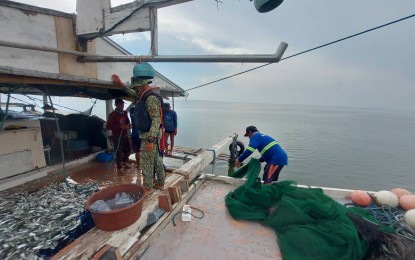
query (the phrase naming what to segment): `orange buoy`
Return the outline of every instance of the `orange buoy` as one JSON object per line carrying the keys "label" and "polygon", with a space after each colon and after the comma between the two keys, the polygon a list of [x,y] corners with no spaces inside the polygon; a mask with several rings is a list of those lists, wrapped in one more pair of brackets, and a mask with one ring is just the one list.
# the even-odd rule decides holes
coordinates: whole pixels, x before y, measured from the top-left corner
{"label": "orange buoy", "polygon": [[372,200],[370,196],[369,196],[367,192],[360,190],[354,190],[351,195],[351,199],[353,202],[354,203],[360,206],[367,206],[370,204]]}
{"label": "orange buoy", "polygon": [[404,195],[400,197],[399,201],[400,207],[404,209],[404,210],[408,210],[415,209],[415,195]]}
{"label": "orange buoy", "polygon": [[390,191],[393,193],[399,198],[403,195],[410,195],[411,193],[411,192],[405,189],[401,188],[395,188]]}

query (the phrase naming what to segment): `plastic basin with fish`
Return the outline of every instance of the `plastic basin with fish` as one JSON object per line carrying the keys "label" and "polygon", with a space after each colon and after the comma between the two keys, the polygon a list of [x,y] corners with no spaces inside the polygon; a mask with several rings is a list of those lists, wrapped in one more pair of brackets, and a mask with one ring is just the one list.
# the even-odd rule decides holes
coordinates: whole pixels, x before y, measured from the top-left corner
{"label": "plastic basin with fish", "polygon": [[[113,186],[105,188],[100,191],[95,193],[88,199],[86,203],[86,207],[91,213],[94,221],[97,228],[104,231],[114,231],[122,229],[129,226],[139,219],[141,215],[144,198],[144,189],[141,185],[131,184],[121,184],[119,185]],[[99,212],[94,212],[91,207],[94,202],[98,200],[102,200],[107,201],[114,198],[116,194],[122,192],[130,193],[139,198],[136,202],[124,208],[109,211]]]}

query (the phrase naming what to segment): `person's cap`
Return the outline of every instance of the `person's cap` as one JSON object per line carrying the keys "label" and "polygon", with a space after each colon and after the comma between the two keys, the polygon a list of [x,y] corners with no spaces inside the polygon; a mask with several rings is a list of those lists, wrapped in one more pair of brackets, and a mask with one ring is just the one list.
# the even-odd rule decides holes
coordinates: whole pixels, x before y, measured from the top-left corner
{"label": "person's cap", "polygon": [[122,103],[124,103],[123,99],[119,98],[116,98],[115,100],[115,104]]}
{"label": "person's cap", "polygon": [[249,132],[257,132],[258,131],[256,127],[254,126],[249,126],[246,128],[246,132],[244,136],[246,136],[244,137],[248,136]]}

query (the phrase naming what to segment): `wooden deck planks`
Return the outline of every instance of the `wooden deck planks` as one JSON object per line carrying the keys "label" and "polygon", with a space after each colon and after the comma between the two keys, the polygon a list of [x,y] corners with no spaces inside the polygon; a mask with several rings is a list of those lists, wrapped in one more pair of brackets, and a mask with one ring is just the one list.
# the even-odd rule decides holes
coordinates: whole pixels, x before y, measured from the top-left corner
{"label": "wooden deck planks", "polygon": [[[159,208],[158,197],[160,191],[156,190],[145,199],[141,216],[137,221],[130,226],[122,230],[113,232],[106,232],[94,228],[65,248],[51,259],[55,260],[60,259],[77,259],[91,256],[105,244],[107,244],[119,248],[131,238],[135,236],[146,227],[148,214],[153,212]],[[173,185],[180,188],[180,180],[193,180],[213,159],[213,154],[218,154],[227,148],[232,140],[232,137],[228,137],[212,147],[211,151],[206,151],[201,153],[190,161],[178,169],[177,172],[182,174],[173,174],[167,177],[166,182],[166,188]],[[187,192],[181,191],[183,194],[182,200],[174,205],[175,206],[169,215],[170,215],[178,209],[177,205],[184,204],[188,195],[195,192],[196,186],[193,185]],[[131,249],[125,249],[130,255],[134,255],[137,253],[132,253]],[[137,243],[134,243],[133,248],[137,247]],[[125,252],[120,252],[124,254]]]}

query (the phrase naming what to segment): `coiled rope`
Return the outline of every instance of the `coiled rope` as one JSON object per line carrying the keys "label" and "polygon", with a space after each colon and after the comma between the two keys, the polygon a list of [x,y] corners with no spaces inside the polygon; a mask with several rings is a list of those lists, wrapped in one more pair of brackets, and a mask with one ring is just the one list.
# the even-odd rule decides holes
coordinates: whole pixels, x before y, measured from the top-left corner
{"label": "coiled rope", "polygon": [[385,205],[379,207],[376,205],[370,205],[365,208],[369,213],[373,216],[382,224],[391,226],[395,231],[397,235],[403,237],[407,239],[415,242],[415,231],[404,222],[405,211],[399,208],[395,208]]}

